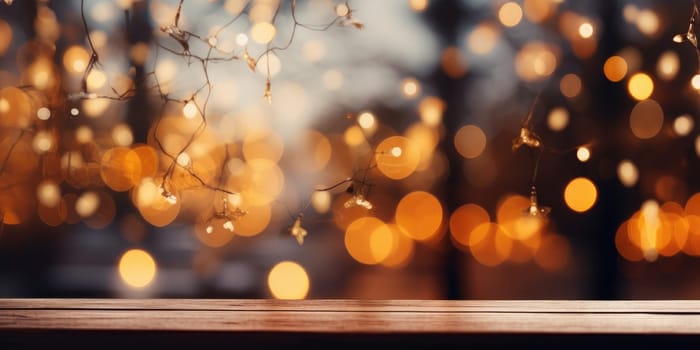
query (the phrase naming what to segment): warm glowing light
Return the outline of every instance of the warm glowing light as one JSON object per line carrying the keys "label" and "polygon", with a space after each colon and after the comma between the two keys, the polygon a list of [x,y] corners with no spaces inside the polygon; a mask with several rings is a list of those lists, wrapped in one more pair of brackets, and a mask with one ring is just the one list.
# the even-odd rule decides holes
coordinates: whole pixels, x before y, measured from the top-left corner
{"label": "warm glowing light", "polygon": [[[235,226],[236,232],[239,236],[249,237],[257,235],[264,231],[270,223],[272,215],[272,211],[269,205],[262,205],[258,206],[253,206],[244,208],[246,212],[244,216],[238,219]],[[243,201],[245,201],[247,197],[243,196]],[[273,184],[273,188],[278,185]]]}
{"label": "warm glowing light", "polygon": [[75,209],[78,214],[79,215],[84,218],[92,216],[96,212],[99,207],[100,203],[100,198],[95,192],[89,191],[82,194],[77,200],[75,204]]}
{"label": "warm glowing light", "polygon": [[42,107],[37,110],[37,118],[40,120],[46,121],[47,120],[51,117],[51,112],[48,108],[44,107]]}
{"label": "warm glowing light", "polygon": [[479,225],[490,222],[490,218],[488,212],[480,206],[476,204],[464,204],[454,211],[450,217],[449,225],[451,237],[463,247],[468,247],[471,233]]}
{"label": "warm glowing light", "polygon": [[393,147],[390,152],[392,156],[396,157],[400,157],[401,156],[403,151],[402,150],[401,148],[397,146],[398,147]]}
{"label": "warm glowing light", "polygon": [[689,134],[693,130],[694,126],[694,119],[688,114],[679,116],[674,120],[673,127],[674,130],[678,136],[685,136]]}
{"label": "warm glowing light", "polygon": [[624,221],[619,227],[616,232],[615,239],[615,244],[618,251],[620,255],[624,258],[629,261],[639,261],[643,259],[642,251],[631,241],[629,233],[631,232],[632,227],[637,225],[630,224],[630,221]]}
{"label": "warm glowing light", "polygon": [[426,10],[429,4],[429,0],[409,0],[409,5],[411,9],[415,12],[422,12]]}
{"label": "warm glowing light", "polygon": [[513,242],[504,231],[501,225],[494,223],[484,223],[475,227],[472,231],[469,241],[469,248],[475,260],[483,265],[490,266],[496,266],[506,261],[512,250]]}
{"label": "warm glowing light", "polygon": [[478,126],[472,125],[465,125],[456,132],[454,139],[454,144],[459,154],[466,158],[471,159],[479,157],[483,152],[485,150],[487,141],[484,132]]}
{"label": "warm glowing light", "polygon": [[508,2],[501,6],[498,12],[498,17],[500,21],[504,26],[509,27],[513,27],[518,25],[521,21],[523,16],[523,12],[521,7],[515,2]]}
{"label": "warm glowing light", "polygon": [[45,180],[37,186],[37,197],[40,203],[44,206],[52,208],[57,206],[61,199],[61,191],[57,184],[50,180]]}
{"label": "warm glowing light", "polygon": [[401,86],[402,93],[404,97],[410,99],[415,98],[419,94],[420,90],[420,84],[416,79],[412,78],[407,78],[402,81]]}
{"label": "warm glowing light", "polygon": [[108,150],[104,153],[101,159],[100,174],[103,181],[107,186],[116,191],[126,191],[137,185],[141,178],[141,173],[142,167],[139,155],[128,148],[124,147],[117,147]]}
{"label": "warm glowing light", "polygon": [[695,149],[696,155],[700,157],[700,134],[697,138],[696,136],[695,145]]}
{"label": "warm glowing light", "polygon": [[551,110],[548,115],[547,120],[547,124],[549,128],[554,131],[560,131],[564,129],[568,125],[569,121],[569,113],[564,107],[558,107]]}
{"label": "warm glowing light", "polygon": [[442,224],[443,214],[443,209],[439,200],[433,195],[427,192],[420,191],[416,191],[410,193],[403,197],[397,206],[395,215],[396,223],[403,228],[408,235],[412,238],[420,241],[430,239],[439,232],[439,229]]}
{"label": "warm glowing light", "polygon": [[585,39],[592,37],[594,33],[594,29],[591,23],[587,22],[583,22],[585,23],[580,24],[578,28],[578,32],[581,37]]}
{"label": "warm glowing light", "polygon": [[167,225],[174,221],[180,211],[181,203],[174,194],[164,190],[160,179],[156,179],[149,177],[144,177],[132,193],[132,201],[138,209],[143,218],[151,224],[158,227],[162,227]]}
{"label": "warm glowing light", "polygon": [[130,127],[125,124],[117,124],[112,131],[112,138],[114,142],[117,146],[130,146],[133,142],[133,134]]}
{"label": "warm glowing light", "polygon": [[581,92],[582,88],[582,84],[581,80],[579,76],[575,74],[567,74],[560,80],[560,89],[562,93],[565,97],[572,98],[578,96]]}
{"label": "warm glowing light", "polygon": [[577,153],[576,153],[578,160],[582,162],[587,162],[590,158],[591,154],[589,148],[585,146],[582,146],[577,149]]}
{"label": "warm glowing light", "polygon": [[203,244],[209,247],[216,248],[224,246],[232,240],[234,236],[234,225],[232,221],[225,217],[211,217],[211,213],[203,215],[202,220],[196,223],[194,229],[196,236]]}
{"label": "warm glowing light", "polygon": [[441,123],[443,114],[445,108],[445,104],[440,98],[429,96],[422,99],[418,107],[419,114],[422,122],[429,126],[437,126]]}
{"label": "warm glowing light", "polygon": [[619,164],[617,168],[617,172],[619,180],[624,186],[629,187],[634,186],[637,182],[639,177],[639,173],[636,167],[632,161],[628,160],[622,160]]}
{"label": "warm glowing light", "polygon": [[[665,246],[668,242],[660,242],[659,239],[663,237],[659,236],[661,225],[659,213],[660,208],[658,203],[654,200],[646,200],[642,205],[640,211],[640,215],[637,221],[639,232],[639,246],[642,250],[644,257],[647,261],[655,261],[658,256],[658,248]],[[666,236],[665,238],[670,238],[670,236]]]}
{"label": "warm glowing light", "polygon": [[357,117],[357,121],[360,127],[364,129],[374,129],[376,126],[376,119],[374,115],[370,112],[363,112]]}
{"label": "warm glowing light", "polygon": [[551,75],[555,70],[557,66],[557,48],[549,44],[541,42],[527,42],[518,52],[515,59],[515,64],[516,72],[520,78],[526,81],[535,81],[543,79]]}
{"label": "warm glowing light", "polygon": [[624,58],[617,56],[610,56],[605,62],[603,68],[604,74],[608,80],[614,82],[618,82],[622,80],[627,75],[628,69],[628,65]]}
{"label": "warm glowing light", "polygon": [[182,110],[183,116],[184,116],[189,119],[191,119],[197,116],[198,114],[198,109],[194,101],[190,100],[184,105]]}
{"label": "warm glowing light", "polygon": [[507,195],[499,201],[496,214],[496,222],[500,225],[502,230],[509,238],[520,241],[525,241],[540,233],[542,227],[544,223],[538,216],[529,215],[529,211],[531,203],[529,199],[521,195]]}
{"label": "warm glowing light", "polygon": [[[393,136],[385,139],[376,147],[376,159],[377,167],[381,173],[391,179],[397,180],[405,178],[412,174],[416,170],[421,158],[421,152],[408,138],[401,136]],[[390,151],[396,147],[400,148],[402,151],[398,157],[393,155]]]}
{"label": "warm glowing light", "polygon": [[[275,10],[277,3],[276,1],[254,1],[248,13],[248,18],[252,23],[265,22],[271,22],[276,13]],[[242,6],[245,7],[245,5]]]}
{"label": "warm glowing light", "polygon": [[581,177],[571,180],[566,187],[564,193],[564,198],[568,207],[574,211],[579,212],[584,212],[589,210],[595,203],[597,199],[597,189],[593,182],[586,178]]}
{"label": "warm glowing light", "polygon": [[236,44],[239,46],[246,46],[248,42],[248,36],[244,33],[240,33],[236,35],[235,40]]}
{"label": "warm glowing light", "polygon": [[[0,19],[0,55],[4,55],[6,51],[9,47],[12,42],[13,33],[12,26],[5,21]],[[12,0],[5,0],[6,4],[8,1]]]}
{"label": "warm glowing light", "polygon": [[130,286],[136,288],[142,288],[150,284],[155,278],[157,269],[155,261],[149,253],[140,249],[130,249],[121,256],[118,266],[120,276],[125,283]]}
{"label": "warm glowing light", "polygon": [[700,90],[700,74],[695,74],[691,79],[691,85],[694,89],[699,90]]}
{"label": "warm glowing light", "polygon": [[267,44],[272,41],[276,34],[276,28],[271,23],[265,22],[259,22],[254,24],[251,30],[250,34],[252,39],[256,42],[260,44]]}
{"label": "warm glowing light", "polygon": [[362,129],[358,126],[353,125],[347,128],[344,133],[343,138],[346,144],[350,146],[359,146],[365,143],[366,141],[364,134]]}
{"label": "warm glowing light", "polygon": [[247,161],[247,166],[244,167],[241,173],[229,178],[229,183],[234,184],[241,188],[241,194],[244,202],[248,205],[265,206],[274,201],[284,188],[285,176],[279,166],[273,160],[262,158],[255,158]]}
{"label": "warm glowing light", "polygon": [[71,108],[70,113],[74,117],[79,115],[79,111],[78,108]]}
{"label": "warm glowing light", "polygon": [[648,139],[657,135],[661,130],[663,126],[664,116],[662,108],[659,103],[651,99],[647,99],[637,103],[631,112],[629,122],[632,133],[637,137],[641,139]]}
{"label": "warm glowing light", "polygon": [[291,261],[283,261],[276,264],[270,271],[268,275],[267,281],[269,289],[273,296],[277,299],[303,299],[308,295],[310,284],[309,277],[305,269],[298,263]]}
{"label": "warm glowing light", "polygon": [[393,235],[390,228],[382,221],[374,217],[366,216],[355,220],[346,228],[344,241],[347,251],[355,260],[363,264],[372,265],[380,263],[383,259],[387,258],[391,251],[391,243],[387,244],[387,241],[391,242]]}
{"label": "warm glowing light", "polygon": [[188,153],[184,152],[178,155],[176,159],[177,164],[183,167],[186,167],[190,166],[191,162],[191,158]]}
{"label": "warm glowing light", "polygon": [[467,42],[470,50],[479,55],[485,55],[492,51],[499,39],[500,35],[498,31],[494,25],[490,23],[482,23],[472,30],[468,37]]}
{"label": "warm glowing light", "polygon": [[337,16],[342,17],[346,16],[349,14],[350,10],[346,4],[340,3],[342,4],[337,4],[335,7],[335,11]]}
{"label": "warm glowing light", "polygon": [[89,128],[91,127],[85,126],[84,125],[77,128],[75,134],[75,138],[77,142],[82,144],[84,143],[91,142],[93,139],[94,134],[93,133],[92,129]]}
{"label": "warm glowing light", "polygon": [[539,23],[550,17],[555,11],[559,1],[553,0],[525,0],[523,6],[525,15],[528,19],[534,23]]}
{"label": "warm glowing light", "polygon": [[99,70],[91,70],[86,79],[87,87],[88,91],[98,90],[105,86],[106,82],[107,82],[107,78],[106,74]]}
{"label": "warm glowing light", "polygon": [[274,162],[278,162],[284,153],[284,142],[280,135],[271,130],[257,130],[259,131],[250,132],[246,135],[243,141],[242,150],[243,155],[247,162],[256,159],[265,159]]}
{"label": "warm glowing light", "polygon": [[38,154],[42,154],[50,151],[53,146],[54,142],[52,135],[47,131],[40,131],[36,133],[36,134],[33,140],[32,145],[34,149]]}
{"label": "warm glowing light", "polygon": [[646,9],[638,12],[637,14],[635,23],[640,32],[648,36],[652,36],[656,34],[659,30],[660,25],[660,21],[656,13],[650,10]]}
{"label": "warm glowing light", "polygon": [[637,73],[632,76],[628,82],[628,91],[630,95],[635,99],[639,101],[647,99],[652,95],[654,88],[654,84],[650,76],[644,73]]}
{"label": "warm glowing light", "polygon": [[[392,243],[390,254],[380,263],[384,266],[395,268],[400,268],[406,265],[412,257],[414,253],[415,245],[414,240],[410,238],[400,226],[393,224],[388,225],[392,234]],[[377,249],[382,249],[378,245]]]}
{"label": "warm glowing light", "polygon": [[440,135],[438,131],[422,123],[414,123],[405,130],[404,134],[421,152],[421,160],[417,171],[424,171],[430,168],[439,172],[439,170],[434,168],[433,161],[435,156],[440,157],[434,151],[439,142]]}
{"label": "warm glowing light", "polygon": [[331,204],[331,194],[327,191],[317,191],[312,194],[311,199],[311,204],[316,212],[321,213],[326,213],[330,210]]}
{"label": "warm glowing light", "polygon": [[659,58],[657,65],[657,73],[660,78],[666,80],[670,80],[674,78],[677,74],[680,68],[680,59],[675,51],[670,50],[663,53]]}
{"label": "warm glowing light", "polygon": [[68,48],[65,52],[63,56],[63,62],[64,66],[68,72],[79,74],[84,72],[87,67],[88,63],[90,59],[90,55],[84,48],[80,46],[75,45]]}

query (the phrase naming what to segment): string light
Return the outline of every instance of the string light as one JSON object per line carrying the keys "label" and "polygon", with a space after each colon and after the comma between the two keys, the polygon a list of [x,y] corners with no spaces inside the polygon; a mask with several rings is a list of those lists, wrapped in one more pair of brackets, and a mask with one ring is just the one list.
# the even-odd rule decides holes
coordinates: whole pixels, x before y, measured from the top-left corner
{"label": "string light", "polygon": [[296,239],[299,245],[301,245],[304,243],[304,239],[307,235],[307,231],[301,225],[302,221],[303,213],[300,213],[294,221],[294,223],[292,227],[291,227],[289,231],[292,236]]}
{"label": "string light", "polygon": [[234,221],[238,220],[248,214],[247,211],[243,210],[238,207],[231,209],[229,207],[229,198],[227,194],[222,200],[222,207],[220,211],[215,211],[213,215],[208,219],[206,224],[205,231],[207,234],[211,234],[214,232],[213,221],[217,219],[224,222],[221,226],[223,229],[233,233],[235,229]]}
{"label": "string light", "polygon": [[[158,115],[149,132],[148,141],[156,152],[153,172],[149,175],[154,178],[162,165],[166,170],[156,176],[161,177],[160,194],[167,202],[173,205],[188,197],[182,192],[191,186],[213,191],[218,195],[225,194],[220,211],[215,208],[210,220],[217,219],[216,225],[232,233],[240,225],[237,221],[248,213],[234,205],[234,209],[229,208],[229,195],[237,193],[228,188],[234,187],[224,180],[225,166],[221,167],[221,175],[218,183],[204,172],[200,174],[195,166],[202,156],[201,148],[197,140],[212,129],[208,122],[208,101],[214,87],[208,77],[210,64],[235,61],[265,76],[265,84],[262,96],[267,103],[272,104],[272,84],[268,57],[277,51],[286,49],[289,45],[278,47],[272,45],[278,33],[293,32],[298,28],[314,28],[299,22],[295,16],[295,1],[292,2],[293,29],[289,30],[279,29],[276,22],[254,22],[249,38],[244,32],[235,35],[236,50],[221,53],[217,46],[225,44],[224,36],[217,37],[218,32],[200,35],[180,27],[180,19],[184,0],[180,0],[172,24],[161,25],[158,29],[163,34],[154,46],[156,61],[158,52],[166,52],[185,60],[188,64],[194,62],[192,69],[199,69],[207,79],[194,93],[177,98],[172,96],[167,82],[160,80],[155,71],[145,73],[149,78],[143,81],[129,80],[127,88],[119,89],[109,85],[105,68],[101,63],[86,23],[85,28],[90,48],[81,49],[87,54],[82,61],[72,62],[69,71],[74,74],[73,79],[77,80],[82,73],[79,91],[66,94],[68,101],[80,101],[85,115],[91,115],[88,103],[105,100],[124,101],[135,97],[135,85],[156,91],[163,103],[163,111],[170,111],[182,106],[182,116],[195,121],[178,121],[195,125],[175,142],[164,136],[171,118],[164,112]],[[526,147],[534,156],[528,206],[524,209],[524,215],[546,218],[552,209],[540,205],[535,183],[541,154],[551,149],[545,148],[542,138],[535,132],[532,121],[536,98],[529,112],[521,124],[518,134],[512,141],[512,152]],[[356,169],[352,176],[326,189],[317,189],[313,193],[326,193],[340,185],[349,183],[348,192],[352,196],[341,205],[347,209],[358,207],[371,211],[374,206],[368,199],[371,186],[368,173],[377,167],[376,156],[400,158],[411,152],[409,148],[394,146],[371,155],[365,167],[354,165]],[[53,139],[57,136],[43,130],[28,129],[34,136],[31,143],[36,152],[46,156],[67,144]],[[439,129],[445,102],[427,96],[421,103],[426,102],[420,112],[423,123],[434,129]],[[364,24],[354,16],[354,12],[346,2],[336,5],[334,9],[336,18],[321,29],[334,25],[348,26],[360,29],[364,28]],[[380,123],[373,114],[366,112],[356,118],[356,129],[366,145],[372,146],[370,139]],[[647,100],[653,92],[653,82],[649,76],[643,73],[631,77],[629,86],[644,85],[643,88],[629,88],[631,96],[639,100]],[[610,81],[622,81],[629,71],[635,72],[622,57],[612,56],[612,73],[605,72]],[[695,1],[687,32],[674,36],[673,41],[680,43],[689,42],[698,50],[694,24],[699,11]],[[291,216],[293,222],[287,231],[301,246],[308,233],[303,224],[303,213]],[[101,141],[97,128],[94,143],[91,128],[82,125],[76,132],[75,141],[86,149]],[[568,124],[568,113],[564,108],[554,111],[548,123],[552,131],[563,130]],[[514,12],[516,17],[501,19],[502,24],[510,27],[518,25],[523,17],[522,8],[516,2],[509,2],[500,9]],[[411,78],[401,84],[404,97],[413,98],[421,96],[421,86],[416,79]],[[36,119],[46,121],[54,117],[52,113],[64,115],[66,111],[50,105],[36,110]],[[693,127],[687,119],[678,117],[674,123],[674,129],[679,136],[690,134]],[[638,172],[630,161],[620,165],[620,173],[630,173],[630,164],[634,169],[635,176],[625,175],[624,184],[632,186],[637,182]],[[576,27],[580,38],[590,38],[596,34],[595,27],[588,21]],[[587,162],[591,156],[591,149],[585,145],[576,148],[576,155],[580,162]],[[557,64],[558,57],[553,52],[545,62],[555,61],[546,68],[539,67],[543,76],[548,76]],[[134,140],[132,134],[127,142],[120,138],[113,137],[114,144],[128,148]],[[563,94],[569,97],[577,97],[581,91],[581,78],[572,75],[578,83],[574,92]],[[68,156],[67,179],[76,167],[76,160]],[[78,117],[82,112],[77,106],[67,110],[72,117]],[[215,234],[214,223],[210,222],[205,228],[206,234]],[[690,83],[700,91],[698,80],[695,76]],[[276,99],[284,100],[284,94],[281,87],[280,92],[276,92]],[[254,41],[251,50],[255,56],[251,55],[248,50],[249,39]],[[94,167],[94,160],[89,160],[86,153],[85,163]],[[9,102],[3,100],[2,109],[9,108]],[[50,203],[57,206],[57,198],[51,197]],[[484,152],[482,147],[476,156],[466,158],[476,158]],[[382,135],[384,129],[380,128],[376,135]],[[7,5],[12,4],[12,0],[4,0]],[[183,193],[183,197],[177,197],[174,193]],[[228,150],[224,164],[229,161]],[[638,78],[645,80],[637,85]],[[89,184],[76,187],[88,188]],[[25,131],[20,131],[20,140]],[[37,123],[43,127],[48,123]],[[383,201],[376,201],[378,207]],[[155,184],[152,189],[159,190]],[[642,90],[638,94],[632,91]]]}

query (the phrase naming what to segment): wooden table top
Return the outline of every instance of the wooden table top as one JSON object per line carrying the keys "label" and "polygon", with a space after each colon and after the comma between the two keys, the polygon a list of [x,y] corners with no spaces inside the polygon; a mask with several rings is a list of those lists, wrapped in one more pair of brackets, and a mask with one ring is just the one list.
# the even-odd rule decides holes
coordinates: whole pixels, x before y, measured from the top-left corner
{"label": "wooden table top", "polygon": [[480,300],[458,301],[416,300],[309,300],[291,301],[269,300],[151,299],[0,299],[0,331],[112,331],[222,332],[229,333],[261,332],[343,334],[493,334],[497,333],[518,334],[619,334],[700,335],[700,301],[673,300],[665,301],[631,301],[533,300],[511,301]]}

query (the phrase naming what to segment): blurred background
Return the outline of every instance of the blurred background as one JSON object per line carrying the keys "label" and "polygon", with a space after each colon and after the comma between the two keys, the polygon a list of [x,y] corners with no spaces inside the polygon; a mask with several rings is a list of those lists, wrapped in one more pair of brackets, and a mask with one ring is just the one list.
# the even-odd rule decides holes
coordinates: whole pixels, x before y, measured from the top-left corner
{"label": "blurred background", "polygon": [[697,127],[700,76],[689,18],[696,15],[692,0],[657,1],[483,0],[441,1],[417,0],[305,0],[184,0],[142,0],[5,0],[0,9],[0,297],[362,298],[383,299],[694,299],[700,297],[700,194],[700,138]]}

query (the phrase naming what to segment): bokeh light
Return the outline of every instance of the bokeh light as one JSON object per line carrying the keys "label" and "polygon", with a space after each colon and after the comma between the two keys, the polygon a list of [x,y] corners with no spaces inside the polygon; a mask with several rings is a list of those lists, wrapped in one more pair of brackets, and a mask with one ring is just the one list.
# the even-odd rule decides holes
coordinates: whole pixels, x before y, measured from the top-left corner
{"label": "bokeh light", "polygon": [[684,114],[686,115],[681,115],[676,118],[673,123],[673,129],[678,136],[685,136],[691,133],[694,127],[694,119],[690,115]]}
{"label": "bokeh light", "polygon": [[635,136],[641,139],[648,139],[657,135],[662,130],[664,119],[664,114],[662,108],[659,103],[651,99],[638,102],[632,110],[629,120],[630,129]]}
{"label": "bokeh light", "polygon": [[652,94],[654,90],[654,85],[653,81],[650,76],[644,73],[637,73],[630,77],[628,84],[628,91],[630,95],[635,99],[639,101],[645,100],[649,98]]}
{"label": "bokeh light", "polygon": [[454,139],[454,144],[459,154],[466,158],[470,159],[478,157],[483,153],[486,147],[486,136],[482,130],[482,129],[475,125],[465,125],[456,132]]}
{"label": "bokeh light", "polygon": [[463,247],[468,247],[471,233],[477,226],[489,222],[490,218],[488,212],[480,206],[476,204],[466,204],[461,206],[451,214],[449,224],[451,237]]}
{"label": "bokeh light", "polygon": [[572,210],[580,213],[588,211],[596,203],[598,195],[596,186],[592,181],[586,178],[580,177],[572,180],[566,186],[564,193],[564,199],[568,207]]}
{"label": "bokeh light", "polygon": [[591,156],[591,152],[589,148],[585,146],[580,146],[582,147],[578,147],[576,154],[577,157],[579,161],[583,162],[587,162],[590,158]]}
{"label": "bokeh light", "polygon": [[267,279],[268,287],[274,298],[279,299],[304,299],[308,294],[310,286],[310,279],[304,267],[297,263],[292,261],[283,261],[276,264],[270,271]]}
{"label": "bokeh light", "polygon": [[393,233],[389,226],[381,220],[371,216],[361,217],[351,223],[345,231],[345,246],[351,257],[362,264],[373,265],[380,263],[390,255],[393,243]]}
{"label": "bokeh light", "polygon": [[147,252],[140,249],[132,249],[125,252],[121,257],[118,264],[119,275],[124,282],[128,285],[135,288],[142,288],[148,286],[156,277],[157,268],[154,258]]}
{"label": "bokeh light", "polygon": [[443,209],[441,203],[435,196],[430,193],[422,191],[416,191],[408,194],[403,197],[397,206],[395,217],[396,222],[411,238],[421,241],[431,239],[438,233],[443,221]]}
{"label": "bokeh light", "polygon": [[603,67],[604,73],[607,79],[613,82],[618,82],[624,79],[628,71],[628,67],[627,63],[623,57],[617,56],[610,56],[605,62]]}
{"label": "bokeh light", "polygon": [[547,117],[547,124],[549,128],[554,131],[560,131],[567,127],[569,123],[569,113],[565,108],[561,107],[557,107],[552,109],[549,113]]}
{"label": "bokeh light", "polygon": [[518,3],[514,2],[507,2],[500,7],[498,11],[498,17],[500,21],[504,26],[509,27],[513,27],[518,25],[522,19],[523,15],[522,9]]}
{"label": "bokeh light", "polygon": [[[420,151],[408,138],[401,136],[394,136],[384,139],[376,148],[376,159],[378,170],[387,177],[391,179],[397,180],[405,178],[412,174],[416,169],[420,161]],[[400,153],[397,157],[395,152],[391,151],[397,148],[400,149]]]}
{"label": "bokeh light", "polygon": [[623,185],[627,187],[631,187],[635,185],[639,178],[639,172],[635,164],[631,160],[625,159],[618,164],[617,171],[618,177],[620,181]]}

